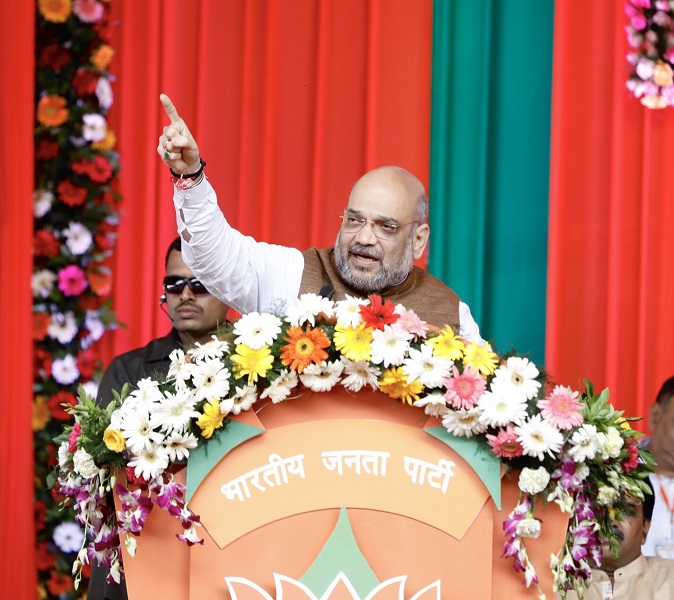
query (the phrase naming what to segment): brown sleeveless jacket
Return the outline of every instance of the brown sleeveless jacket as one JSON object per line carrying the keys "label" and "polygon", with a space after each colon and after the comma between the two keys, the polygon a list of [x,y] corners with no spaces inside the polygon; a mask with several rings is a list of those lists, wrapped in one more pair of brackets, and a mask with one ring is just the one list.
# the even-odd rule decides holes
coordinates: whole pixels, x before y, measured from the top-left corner
{"label": "brown sleeveless jacket", "polygon": [[[404,282],[381,293],[382,297],[412,310],[423,320],[432,325],[439,327],[450,325],[453,331],[458,335],[460,330],[459,309],[460,298],[442,282],[419,267],[414,266],[410,274]],[[333,260],[334,248],[317,249],[311,248],[303,252],[304,260],[304,269],[299,294],[312,293],[318,294],[323,286],[331,286],[334,291],[334,300],[344,300],[346,294],[357,297],[363,296],[351,289],[343,282],[335,268]]]}

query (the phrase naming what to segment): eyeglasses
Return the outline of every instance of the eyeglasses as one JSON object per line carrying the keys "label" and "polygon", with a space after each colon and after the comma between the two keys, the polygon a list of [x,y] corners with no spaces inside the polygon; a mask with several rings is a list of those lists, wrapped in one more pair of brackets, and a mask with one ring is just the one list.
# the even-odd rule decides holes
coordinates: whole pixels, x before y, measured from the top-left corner
{"label": "eyeglasses", "polygon": [[196,277],[186,278],[173,275],[175,276],[167,276],[163,278],[163,286],[166,293],[175,294],[181,294],[186,285],[187,285],[194,294],[208,294],[209,292],[204,286]]}
{"label": "eyeglasses", "polygon": [[405,223],[400,223],[387,219],[367,219],[349,212],[348,209],[338,218],[342,219],[342,229],[347,232],[354,233],[361,231],[368,222],[371,225],[374,235],[381,240],[388,240],[394,237],[403,226],[421,222],[416,220]]}

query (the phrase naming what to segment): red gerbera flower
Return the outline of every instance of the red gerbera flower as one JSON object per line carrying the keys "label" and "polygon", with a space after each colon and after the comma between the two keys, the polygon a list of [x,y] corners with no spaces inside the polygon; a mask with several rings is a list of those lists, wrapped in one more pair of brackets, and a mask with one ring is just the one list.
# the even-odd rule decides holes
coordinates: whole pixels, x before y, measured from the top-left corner
{"label": "red gerbera flower", "polygon": [[67,404],[74,407],[76,401],[75,397],[72,393],[62,390],[49,397],[47,405],[53,418],[62,422],[67,422],[72,420],[72,416],[66,411],[62,404]]}
{"label": "red gerbera flower", "polygon": [[390,325],[396,322],[401,316],[394,312],[395,306],[388,300],[383,302],[381,296],[377,295],[369,295],[370,306],[360,305],[360,313],[367,326],[373,329],[383,330],[386,325]]}
{"label": "red gerbera flower", "polygon": [[91,347],[78,353],[77,360],[77,365],[81,376],[85,379],[91,379],[100,366],[100,360],[96,351]]}
{"label": "red gerbera flower", "polygon": [[77,186],[67,179],[59,183],[57,190],[60,200],[65,204],[72,207],[83,204],[87,195],[87,190]]}
{"label": "red gerbera flower", "polygon": [[60,248],[60,243],[52,232],[45,230],[39,230],[34,233],[33,250],[35,256],[53,257],[58,255]]}

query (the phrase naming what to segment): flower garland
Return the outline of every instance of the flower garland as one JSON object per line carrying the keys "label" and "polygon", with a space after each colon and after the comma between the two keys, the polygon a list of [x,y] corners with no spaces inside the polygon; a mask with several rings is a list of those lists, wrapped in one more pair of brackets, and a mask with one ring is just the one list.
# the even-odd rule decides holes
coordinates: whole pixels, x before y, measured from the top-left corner
{"label": "flower garland", "polygon": [[660,109],[674,105],[674,4],[668,0],[626,0],[625,11],[629,19],[626,31],[628,43],[635,50],[627,55],[627,59],[632,69],[626,85],[630,91],[647,108]]}
{"label": "flower garland", "polygon": [[34,380],[33,419],[35,466],[36,557],[40,598],[74,599],[82,596],[73,587],[72,565],[84,538],[84,529],[76,522],[74,512],[56,510],[63,497],[55,491],[48,492],[47,478],[57,459],[54,438],[73,417],[63,407],[75,405],[78,384],[94,395],[101,365],[96,343],[116,322],[107,304],[111,288],[110,270],[104,262],[112,253],[117,228],[119,195],[114,188],[119,165],[114,132],[107,126],[107,114],[113,102],[108,66],[112,57],[110,3],[93,0],[38,0],[36,22],[36,96],[34,218],[34,267],[31,284],[33,300]]}
{"label": "flower garland", "polygon": [[[89,528],[95,544],[83,545],[78,556],[80,566],[96,557],[110,568],[110,580],[124,577],[119,558],[119,536],[124,533],[131,554],[135,551],[137,537],[154,505],[180,519],[185,532],[178,537],[189,544],[199,543],[199,520],[185,505],[185,489],[173,480],[170,465],[186,460],[191,450],[218,434],[226,435],[226,416],[250,409],[258,399],[277,403],[291,400],[293,391],[302,387],[320,393],[340,385],[353,392],[371,388],[441,419],[444,426],[454,436],[472,438],[485,445],[508,467],[519,471],[520,502],[504,523],[505,539],[503,557],[513,557],[515,570],[522,573],[528,587],[539,580],[526,552],[526,540],[540,535],[542,522],[533,515],[534,504],[553,501],[572,516],[565,545],[552,560],[555,586],[562,593],[588,585],[591,558],[601,563],[601,537],[615,542],[611,516],[626,509],[625,492],[641,498],[648,487],[642,481],[651,471],[652,457],[635,442],[640,435],[608,402],[608,391],[595,395],[588,381],[583,395],[563,386],[547,384],[537,367],[524,356],[498,357],[489,346],[463,340],[448,327],[432,329],[412,311],[376,296],[335,302],[313,294],[305,294],[285,314],[251,313],[230,324],[207,344],[173,352],[166,380],[145,378],[132,389],[127,385],[104,410],[83,393],[79,404],[72,408],[76,423],[61,435],[54,486],[75,506],[78,522]],[[105,501],[113,487],[123,503],[118,515]],[[112,474],[125,469],[127,481],[116,481]],[[131,492],[129,483],[140,484]]]}

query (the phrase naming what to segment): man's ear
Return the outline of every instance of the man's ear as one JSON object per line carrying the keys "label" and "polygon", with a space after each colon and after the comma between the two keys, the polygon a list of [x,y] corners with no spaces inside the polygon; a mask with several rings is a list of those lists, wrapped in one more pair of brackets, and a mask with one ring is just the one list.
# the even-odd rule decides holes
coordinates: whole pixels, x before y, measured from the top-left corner
{"label": "man's ear", "polygon": [[649,427],[652,432],[657,423],[662,416],[663,411],[661,405],[656,402],[651,407],[649,411]]}
{"label": "man's ear", "polygon": [[648,532],[650,528],[651,522],[650,520],[645,520],[644,518],[643,522],[642,541],[642,545],[645,543]]}
{"label": "man's ear", "polygon": [[427,244],[429,236],[430,229],[428,224],[422,224],[417,227],[413,239],[413,256],[416,261],[422,256]]}

